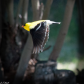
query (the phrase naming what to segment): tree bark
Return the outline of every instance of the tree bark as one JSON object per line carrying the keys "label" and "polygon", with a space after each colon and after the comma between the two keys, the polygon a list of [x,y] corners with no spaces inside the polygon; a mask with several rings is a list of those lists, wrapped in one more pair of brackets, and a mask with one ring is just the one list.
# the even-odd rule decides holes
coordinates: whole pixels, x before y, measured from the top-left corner
{"label": "tree bark", "polygon": [[14,25],[14,21],[13,8],[13,0],[9,0],[7,3],[7,10],[9,23],[12,27]]}
{"label": "tree bark", "polygon": [[58,35],[57,40],[53,49],[53,50],[50,55],[49,60],[56,60],[58,57],[62,47],[65,37],[68,31],[69,26],[71,19],[72,14],[75,1],[76,0],[67,0],[66,8],[65,11],[64,18],[62,23],[61,28]]}

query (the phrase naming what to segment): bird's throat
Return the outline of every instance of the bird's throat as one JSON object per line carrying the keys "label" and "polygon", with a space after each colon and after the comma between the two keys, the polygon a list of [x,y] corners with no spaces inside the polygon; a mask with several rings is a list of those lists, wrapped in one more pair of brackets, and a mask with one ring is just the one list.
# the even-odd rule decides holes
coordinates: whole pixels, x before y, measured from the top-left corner
{"label": "bird's throat", "polygon": [[30,31],[29,27],[24,27],[25,30]]}

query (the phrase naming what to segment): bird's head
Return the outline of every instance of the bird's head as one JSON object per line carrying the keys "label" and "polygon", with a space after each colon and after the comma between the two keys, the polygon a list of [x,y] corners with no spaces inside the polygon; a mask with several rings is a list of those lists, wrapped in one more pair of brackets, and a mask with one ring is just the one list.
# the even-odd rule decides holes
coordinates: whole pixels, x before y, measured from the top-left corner
{"label": "bird's head", "polygon": [[22,26],[25,30],[30,31],[32,29],[38,24],[44,21],[45,20],[40,20],[38,21],[30,22],[26,23],[23,25]]}
{"label": "bird's head", "polygon": [[30,31],[30,23],[26,23],[23,25],[22,26],[25,30]]}

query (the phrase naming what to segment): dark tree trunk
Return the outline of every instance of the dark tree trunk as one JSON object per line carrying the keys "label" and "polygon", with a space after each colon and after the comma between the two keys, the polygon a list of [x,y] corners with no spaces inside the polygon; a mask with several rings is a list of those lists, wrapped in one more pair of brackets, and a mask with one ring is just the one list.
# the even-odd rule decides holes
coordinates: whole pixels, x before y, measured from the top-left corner
{"label": "dark tree trunk", "polygon": [[79,55],[78,56],[79,58],[84,57],[84,0],[77,0],[77,2],[79,13],[79,21],[78,19],[79,23],[79,32],[78,45],[78,53]]}
{"label": "dark tree trunk", "polygon": [[[6,7],[7,9],[8,10],[10,11],[8,12],[10,12],[14,11],[9,7],[9,4],[11,7],[13,5],[13,1],[12,3],[8,3],[13,0],[6,1],[8,0],[1,0],[0,3],[1,4],[0,7],[1,5],[0,10],[0,55],[2,63],[2,65],[4,69],[5,74],[13,70],[14,69],[16,69],[16,65],[18,62],[21,55],[21,52],[26,41],[27,37],[28,34],[25,35],[22,29],[18,27],[16,31],[16,28],[14,26],[14,22],[13,24],[14,19],[13,15],[11,14],[12,19],[9,17],[9,20],[11,21],[7,22],[6,19],[5,15],[9,16],[11,15],[7,15],[10,13],[7,12],[6,11]],[[12,20],[13,18],[13,21],[10,20]],[[7,5],[5,4],[7,3]],[[8,6],[7,8],[6,6],[7,6]]]}
{"label": "dark tree trunk", "polygon": [[[2,10],[3,6],[2,8],[3,4],[2,6],[2,1],[0,0],[0,42],[1,44],[2,34],[2,25],[3,21],[2,18],[3,12]],[[3,81],[4,81],[3,76],[2,66],[1,59],[1,55],[0,57],[0,82]]]}

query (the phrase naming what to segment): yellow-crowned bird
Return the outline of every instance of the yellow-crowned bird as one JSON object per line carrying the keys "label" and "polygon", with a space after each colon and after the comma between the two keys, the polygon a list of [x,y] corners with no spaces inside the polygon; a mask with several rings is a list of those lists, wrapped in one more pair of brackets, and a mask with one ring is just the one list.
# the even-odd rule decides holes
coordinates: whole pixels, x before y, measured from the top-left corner
{"label": "yellow-crowned bird", "polygon": [[39,21],[29,22],[24,24],[26,25],[22,26],[25,30],[30,31],[31,37],[32,35],[33,45],[33,53],[35,53],[35,54],[43,51],[43,49],[47,40],[48,40],[49,36],[49,29],[50,31],[49,25],[54,24],[52,23],[59,24],[60,24],[60,22],[56,22],[48,20],[37,20]]}

